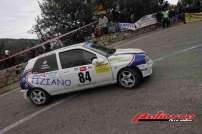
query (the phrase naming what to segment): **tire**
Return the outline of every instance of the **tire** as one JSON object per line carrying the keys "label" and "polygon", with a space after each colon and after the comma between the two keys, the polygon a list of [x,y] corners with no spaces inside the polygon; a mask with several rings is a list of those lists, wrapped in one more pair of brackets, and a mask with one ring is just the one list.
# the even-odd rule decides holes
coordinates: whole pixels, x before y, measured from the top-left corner
{"label": "tire", "polygon": [[37,88],[38,89],[33,89],[29,92],[28,96],[30,100],[34,105],[41,106],[48,104],[48,103],[50,99],[50,95],[45,91],[41,89]]}
{"label": "tire", "polygon": [[118,73],[118,77],[117,78],[119,86],[120,86],[126,89],[132,89],[140,84],[141,80],[142,80],[142,76],[140,71],[137,69],[126,68],[122,70]]}

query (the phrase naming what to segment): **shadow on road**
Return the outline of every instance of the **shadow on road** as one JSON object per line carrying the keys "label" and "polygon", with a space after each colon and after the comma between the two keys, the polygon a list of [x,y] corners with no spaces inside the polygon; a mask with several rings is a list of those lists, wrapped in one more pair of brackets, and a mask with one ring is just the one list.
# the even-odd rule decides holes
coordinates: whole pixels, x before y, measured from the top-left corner
{"label": "shadow on road", "polygon": [[120,87],[116,84],[106,86],[98,87],[90,89],[86,89],[81,91],[74,92],[60,95],[52,96],[50,104],[54,103],[58,101],[70,98],[70,101],[74,99],[79,97],[80,96],[86,96],[99,94],[103,94],[109,92],[116,92],[120,91],[129,92],[134,92],[138,90],[142,90],[141,89],[146,87],[149,86],[149,85],[151,81],[154,76],[149,76],[151,77],[144,78],[141,84],[133,89],[127,90],[129,89],[125,89]]}

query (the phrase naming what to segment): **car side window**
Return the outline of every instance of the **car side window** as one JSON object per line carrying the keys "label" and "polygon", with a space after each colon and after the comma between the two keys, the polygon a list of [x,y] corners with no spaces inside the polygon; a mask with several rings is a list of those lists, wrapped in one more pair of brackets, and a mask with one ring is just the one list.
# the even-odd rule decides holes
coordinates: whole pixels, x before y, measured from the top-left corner
{"label": "car side window", "polygon": [[37,60],[33,68],[32,72],[37,73],[42,73],[54,71],[58,70],[57,60],[56,58],[56,54],[52,54],[54,55],[48,55],[50,56],[43,57]]}
{"label": "car side window", "polygon": [[64,51],[66,52],[61,52],[59,55],[61,63],[62,69],[68,68],[75,67],[79,66],[92,64],[92,60],[97,57],[96,56],[96,55],[92,53],[85,50],[79,49],[73,49],[75,50]]}

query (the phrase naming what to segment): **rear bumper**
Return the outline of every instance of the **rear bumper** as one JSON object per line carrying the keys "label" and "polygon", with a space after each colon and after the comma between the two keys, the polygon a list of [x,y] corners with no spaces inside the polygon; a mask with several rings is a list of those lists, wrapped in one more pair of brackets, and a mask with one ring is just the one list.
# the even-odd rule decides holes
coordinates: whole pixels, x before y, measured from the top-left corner
{"label": "rear bumper", "polygon": [[20,91],[23,95],[24,99],[27,99],[27,92],[29,91],[25,90],[20,90]]}
{"label": "rear bumper", "polygon": [[142,74],[143,78],[148,76],[152,75],[153,69],[152,70],[153,66],[153,62],[151,59],[145,64],[144,64],[137,66],[140,70]]}

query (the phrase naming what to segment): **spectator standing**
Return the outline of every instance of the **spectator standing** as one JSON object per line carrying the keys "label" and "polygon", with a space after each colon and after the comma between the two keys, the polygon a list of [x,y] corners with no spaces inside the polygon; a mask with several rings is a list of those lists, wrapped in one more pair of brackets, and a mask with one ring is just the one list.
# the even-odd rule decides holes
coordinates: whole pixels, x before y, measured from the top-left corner
{"label": "spectator standing", "polygon": [[107,28],[109,20],[108,19],[106,16],[107,15],[101,15],[101,17],[99,19],[99,25],[101,28],[102,33],[107,34],[108,32],[108,26]]}
{"label": "spectator standing", "polygon": [[116,33],[114,32],[119,32],[120,31],[119,28],[119,20],[120,16],[119,11],[118,11],[114,9],[113,8],[110,14],[109,30],[109,32]]}
{"label": "spectator standing", "polygon": [[94,35],[93,36],[97,37],[95,38],[102,36],[102,34],[101,29],[98,25],[95,29]]}
{"label": "spectator standing", "polygon": [[133,12],[130,16],[130,22],[133,23],[135,22],[135,16]]}
{"label": "spectator standing", "polygon": [[175,12],[174,8],[171,8],[169,11],[169,17],[170,23],[171,25],[175,23]]}
{"label": "spectator standing", "polygon": [[186,24],[186,16],[185,11],[186,13],[186,8],[181,4],[183,3],[178,3],[177,8],[178,13],[177,11],[179,20],[180,20],[185,23],[183,24]]}
{"label": "spectator standing", "polygon": [[163,21],[163,16],[161,11],[159,11],[160,12],[157,12],[156,16],[157,20],[161,26]]}
{"label": "spectator standing", "polygon": [[[13,58],[10,58],[4,61],[4,68],[8,68],[14,66],[15,66],[15,61],[16,63],[15,58],[16,57],[11,57]],[[11,52],[9,50],[5,50],[5,58],[7,58],[11,56]]]}
{"label": "spectator standing", "polygon": [[165,10],[162,12],[163,18],[163,26],[164,28],[169,26],[169,10]]}
{"label": "spectator standing", "polygon": [[108,32],[111,33],[115,33],[116,31],[116,26],[114,22],[112,21],[110,21],[108,25]]}
{"label": "spectator standing", "polygon": [[111,13],[111,15],[112,21],[118,23],[120,18],[120,16],[119,12],[114,9],[113,9]]}

